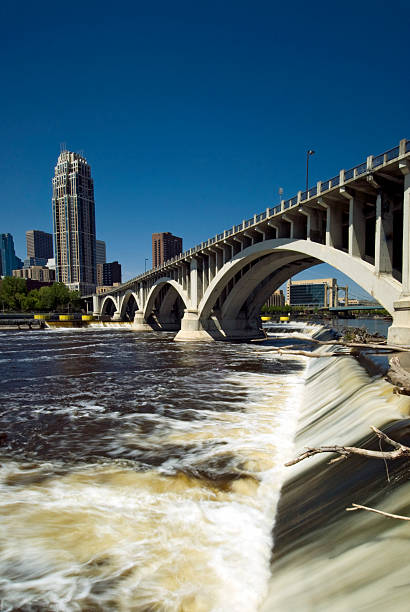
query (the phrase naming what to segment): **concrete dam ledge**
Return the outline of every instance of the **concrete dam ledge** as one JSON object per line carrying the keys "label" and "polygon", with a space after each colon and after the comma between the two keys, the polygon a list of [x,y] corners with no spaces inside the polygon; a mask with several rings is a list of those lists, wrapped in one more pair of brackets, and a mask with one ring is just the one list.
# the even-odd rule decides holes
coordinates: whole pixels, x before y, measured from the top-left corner
{"label": "concrete dam ledge", "polygon": [[[410,516],[409,460],[389,461],[386,469],[385,461],[354,456],[329,464],[334,454],[320,454],[285,469],[285,475],[275,523],[271,570],[272,574],[266,599],[260,608],[261,612],[284,612],[290,610],[341,612],[347,610],[404,611],[408,609],[410,590],[405,560],[408,553],[408,523],[364,511],[346,512],[346,508],[356,503],[392,513]],[[379,376],[371,378],[358,362],[350,358],[337,359],[311,359],[307,365],[304,392],[300,408],[293,459],[308,447],[331,445],[363,446],[380,451],[379,441],[370,429],[371,425],[378,427],[394,440],[410,446],[410,397],[394,394],[394,387]],[[390,450],[383,442],[383,450]]]}

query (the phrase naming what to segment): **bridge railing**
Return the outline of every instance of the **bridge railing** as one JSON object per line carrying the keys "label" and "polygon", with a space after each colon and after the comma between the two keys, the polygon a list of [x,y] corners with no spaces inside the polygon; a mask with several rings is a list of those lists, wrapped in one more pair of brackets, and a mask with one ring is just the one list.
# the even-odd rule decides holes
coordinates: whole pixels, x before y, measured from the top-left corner
{"label": "bridge railing", "polygon": [[[336,176],[332,178],[321,182],[305,191],[300,192],[300,200],[297,195],[252,217],[233,227],[218,234],[214,237],[193,247],[181,254],[164,263],[160,266],[140,274],[122,285],[121,288],[127,288],[140,279],[147,278],[154,273],[158,273],[172,263],[182,260],[198,252],[210,245],[224,240],[225,238],[263,221],[268,218],[278,215],[284,211],[295,206],[301,201],[306,201],[311,198],[330,190],[348,181],[353,180],[362,175],[393,161],[410,152],[410,140],[402,140],[399,145],[377,156],[371,156],[364,162],[347,170],[343,170]],[[109,292],[105,293],[104,295],[117,291],[118,287]]]}

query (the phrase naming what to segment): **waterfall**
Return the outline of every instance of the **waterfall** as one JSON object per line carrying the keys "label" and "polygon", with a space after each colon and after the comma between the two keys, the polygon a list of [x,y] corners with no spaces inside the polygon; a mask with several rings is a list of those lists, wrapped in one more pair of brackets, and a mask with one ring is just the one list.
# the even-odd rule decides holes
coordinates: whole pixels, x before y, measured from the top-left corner
{"label": "waterfall", "polygon": [[[407,566],[409,526],[407,522],[390,519],[367,511],[346,512],[345,508],[357,503],[397,514],[410,516],[409,461],[392,461],[386,466],[383,460],[367,459],[356,456],[329,464],[328,460],[336,456],[320,454],[289,467],[279,503],[274,532],[274,542],[268,595],[260,612],[276,612],[292,610],[338,612],[349,610],[395,611],[408,610],[410,591]],[[380,378],[372,378],[354,359],[341,357],[336,359],[310,359],[295,441],[295,456],[303,451],[306,446],[335,445],[361,446],[370,443],[369,447],[379,451],[379,442],[370,430],[370,424],[382,429],[391,437],[406,444],[410,444],[410,397],[396,395],[392,386]]]}

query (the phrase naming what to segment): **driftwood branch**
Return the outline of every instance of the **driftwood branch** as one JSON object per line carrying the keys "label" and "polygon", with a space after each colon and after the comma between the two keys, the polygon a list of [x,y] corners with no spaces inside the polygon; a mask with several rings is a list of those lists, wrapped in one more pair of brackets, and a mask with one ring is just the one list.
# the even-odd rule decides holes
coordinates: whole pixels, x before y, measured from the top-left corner
{"label": "driftwood branch", "polygon": [[352,507],[346,508],[346,511],[351,511],[364,510],[382,515],[386,517],[407,521],[410,521],[410,517],[407,517],[402,515],[398,515],[382,511],[369,507],[364,506],[359,504],[356,504],[352,503]]}
{"label": "driftwood branch", "polygon": [[307,448],[307,450],[294,459],[286,463],[285,466],[290,466],[296,464],[305,459],[320,453],[334,453],[338,454],[342,457],[347,457],[351,455],[358,455],[376,459],[393,460],[405,457],[410,457],[410,448],[393,440],[375,427],[370,427],[377,436],[395,449],[392,451],[374,451],[356,447],[342,446],[325,446],[314,448]]}

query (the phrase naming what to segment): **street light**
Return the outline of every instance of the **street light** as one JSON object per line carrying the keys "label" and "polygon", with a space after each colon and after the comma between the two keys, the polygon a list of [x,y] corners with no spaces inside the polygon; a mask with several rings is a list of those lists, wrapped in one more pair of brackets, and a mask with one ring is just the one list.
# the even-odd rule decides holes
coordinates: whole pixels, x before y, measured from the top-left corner
{"label": "street light", "polygon": [[145,273],[147,269],[147,262],[149,259],[150,258],[145,258]]}
{"label": "street light", "polygon": [[315,151],[310,149],[307,151],[306,168],[306,193],[308,190],[309,172],[309,157],[315,153]]}
{"label": "street light", "polygon": [[279,202],[281,202],[283,198],[283,195],[284,191],[282,187],[280,187],[278,191],[279,193]]}

